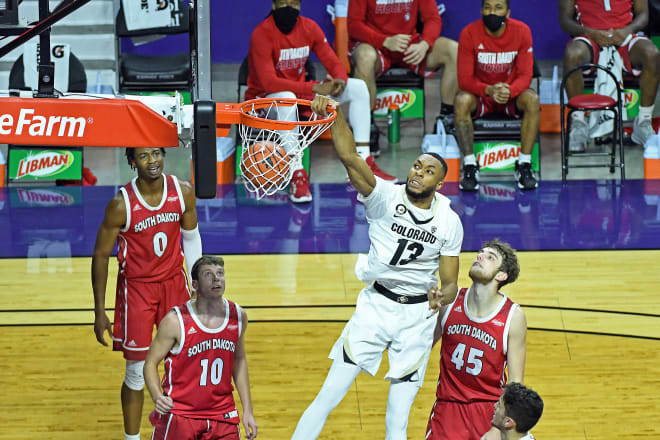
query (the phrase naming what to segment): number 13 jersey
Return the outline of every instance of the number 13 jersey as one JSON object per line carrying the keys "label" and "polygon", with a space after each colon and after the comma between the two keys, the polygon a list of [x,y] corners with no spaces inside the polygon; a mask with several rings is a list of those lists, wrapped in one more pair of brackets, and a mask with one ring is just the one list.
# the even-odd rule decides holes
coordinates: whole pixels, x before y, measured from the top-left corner
{"label": "number 13 jersey", "polygon": [[182,215],[185,211],[185,204],[178,181],[174,175],[163,175],[163,196],[158,206],[154,207],[145,202],[136,185],[136,178],[120,189],[124,199],[127,217],[125,226],[121,229],[117,239],[117,257],[119,265],[119,272],[124,278],[144,282],[154,282],[167,280],[181,272],[183,265],[180,224]]}
{"label": "number 13 jersey", "polygon": [[426,295],[429,288],[437,284],[438,260],[440,256],[459,256],[463,237],[463,229],[459,217],[450,207],[450,200],[437,192],[429,209],[417,208],[409,201],[405,191],[405,185],[396,185],[377,178],[377,185],[368,197],[358,196],[358,200],[362,201],[366,207],[366,216],[369,226],[370,248],[368,258],[359,257],[355,268],[357,277],[365,283],[377,282],[397,294],[412,295]]}

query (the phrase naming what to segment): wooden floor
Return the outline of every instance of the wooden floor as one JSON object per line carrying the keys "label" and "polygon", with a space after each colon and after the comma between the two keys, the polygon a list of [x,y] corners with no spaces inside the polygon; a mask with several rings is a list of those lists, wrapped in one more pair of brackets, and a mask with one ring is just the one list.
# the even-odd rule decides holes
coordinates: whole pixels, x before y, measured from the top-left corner
{"label": "wooden floor", "polygon": [[[546,410],[534,433],[538,439],[660,439],[658,400],[660,390],[660,296],[656,290],[660,279],[660,251],[612,251],[604,252],[520,252],[522,276],[504,292],[525,307],[529,326],[526,383],[537,390],[545,400]],[[123,439],[119,392],[124,370],[122,357],[95,342],[91,325],[93,318],[88,258],[40,260],[0,259],[0,372],[0,427],[0,439]],[[226,256],[228,297],[246,307],[251,323],[246,337],[255,411],[262,439],[289,439],[301,414],[319,389],[331,364],[326,355],[351,313],[361,284],[353,274],[354,254]],[[384,417],[388,384],[382,377],[387,367],[386,357],[376,378],[361,374],[340,406],[330,416],[320,439],[384,439]],[[411,412],[408,433],[410,439],[423,439],[428,414],[433,402],[439,352],[435,347],[426,378]],[[153,407],[147,398],[142,436],[149,439],[150,429],[146,415]],[[109,283],[107,307],[114,305],[114,275]],[[473,252],[461,255],[463,275],[474,256]]]}

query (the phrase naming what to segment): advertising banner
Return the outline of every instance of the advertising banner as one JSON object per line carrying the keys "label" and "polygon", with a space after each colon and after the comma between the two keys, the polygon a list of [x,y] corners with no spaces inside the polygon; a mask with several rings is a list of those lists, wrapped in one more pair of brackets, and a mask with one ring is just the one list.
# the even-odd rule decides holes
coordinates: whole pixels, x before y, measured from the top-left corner
{"label": "advertising banner", "polygon": [[399,106],[402,118],[424,118],[424,94],[422,89],[378,89],[377,94],[376,101],[373,113],[373,117],[387,117],[389,105],[395,104]]}
{"label": "advertising banner", "polygon": [[[503,171],[510,172],[514,172],[514,165],[520,153],[520,142],[503,141],[501,142],[474,142],[474,152],[481,172],[499,172]],[[532,153],[532,169],[537,172],[539,171],[539,148],[538,143],[535,143]]]}
{"label": "advertising banner", "polygon": [[82,151],[78,150],[57,150],[35,149],[25,149],[13,148],[9,150],[9,179],[14,181],[49,180],[61,179],[80,180],[82,176]]}

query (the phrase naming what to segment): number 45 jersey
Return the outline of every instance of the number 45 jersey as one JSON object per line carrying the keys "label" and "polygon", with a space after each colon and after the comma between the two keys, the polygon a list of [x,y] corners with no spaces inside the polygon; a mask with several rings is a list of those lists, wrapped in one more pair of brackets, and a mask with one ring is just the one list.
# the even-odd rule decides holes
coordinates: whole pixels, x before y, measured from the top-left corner
{"label": "number 45 jersey", "polygon": [[180,223],[185,209],[185,204],[177,178],[172,175],[163,175],[163,196],[158,206],[154,207],[145,202],[136,185],[136,178],[120,189],[123,196],[127,215],[126,224],[120,231],[117,240],[117,257],[119,265],[119,272],[124,278],[143,282],[154,282],[167,280],[181,272],[183,264]]}
{"label": "number 45 jersey", "polygon": [[437,192],[429,209],[416,208],[408,199],[404,185],[396,185],[377,178],[377,185],[368,197],[357,196],[366,205],[366,218],[369,224],[370,247],[368,257],[359,257],[355,268],[357,277],[365,283],[377,282],[397,294],[412,295],[426,295],[429,288],[437,284],[438,260],[440,256],[459,256],[463,237],[463,229],[459,217],[450,207],[450,200]]}
{"label": "number 45 jersey", "polygon": [[478,401],[497,401],[507,380],[505,370],[507,359],[507,346],[510,323],[514,312],[518,305],[502,294],[499,305],[490,316],[479,318],[470,316],[467,306],[467,296],[471,293],[467,288],[463,288],[441,318],[442,332],[442,341],[440,361],[440,375],[436,395],[439,400],[466,403]]}

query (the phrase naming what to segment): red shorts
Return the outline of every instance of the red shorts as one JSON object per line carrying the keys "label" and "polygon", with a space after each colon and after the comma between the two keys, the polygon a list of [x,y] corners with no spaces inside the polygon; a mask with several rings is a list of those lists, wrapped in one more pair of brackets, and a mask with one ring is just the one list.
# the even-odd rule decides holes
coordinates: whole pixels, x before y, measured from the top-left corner
{"label": "red shorts", "polygon": [[475,111],[472,115],[473,119],[479,118],[492,113],[496,113],[505,114],[510,117],[518,119],[521,115],[516,106],[516,99],[514,98],[510,99],[506,104],[499,104],[494,99],[489,96],[484,97],[480,96],[475,96],[477,100],[477,107]]}
{"label": "red shorts", "polygon": [[157,325],[172,307],[181,304],[190,299],[187,280],[182,269],[179,274],[167,280],[160,282],[151,282],[147,283],[126,279],[122,275],[118,275],[113,332],[113,351],[123,351],[125,360],[144,361],[152,339],[154,326]]}
{"label": "red shorts", "polygon": [[[426,56],[419,65],[408,64],[403,61],[404,55],[402,52],[393,52],[385,48],[374,48],[376,49],[379,61],[379,68],[375,75],[380,76],[392,67],[406,67],[414,71],[417,75],[429,78],[435,74],[435,71],[426,71]],[[413,34],[409,44],[414,44],[422,41],[421,35],[417,34]],[[351,40],[349,50],[351,57],[355,47],[362,43],[359,41]]]}
{"label": "red shorts", "polygon": [[[638,77],[642,72],[639,70],[633,69],[630,59],[630,52],[633,46],[638,42],[642,40],[648,40],[648,38],[640,34],[632,34],[632,36],[628,42],[617,49],[622,58],[625,71]],[[576,40],[585,42],[590,47],[593,57],[591,63],[598,64],[600,51],[601,49],[592,39],[586,36],[579,36],[572,39],[569,43]]]}
{"label": "red shorts", "polygon": [[214,440],[218,439],[227,440],[240,440],[240,432],[239,425],[208,419],[195,419],[176,415],[172,413],[158,417],[150,417],[153,423],[155,421],[153,434],[151,440]]}
{"label": "red shorts", "polygon": [[495,401],[489,402],[460,403],[437,400],[431,412],[427,427],[425,440],[480,440],[481,436],[491,429],[491,422],[493,417]]}

